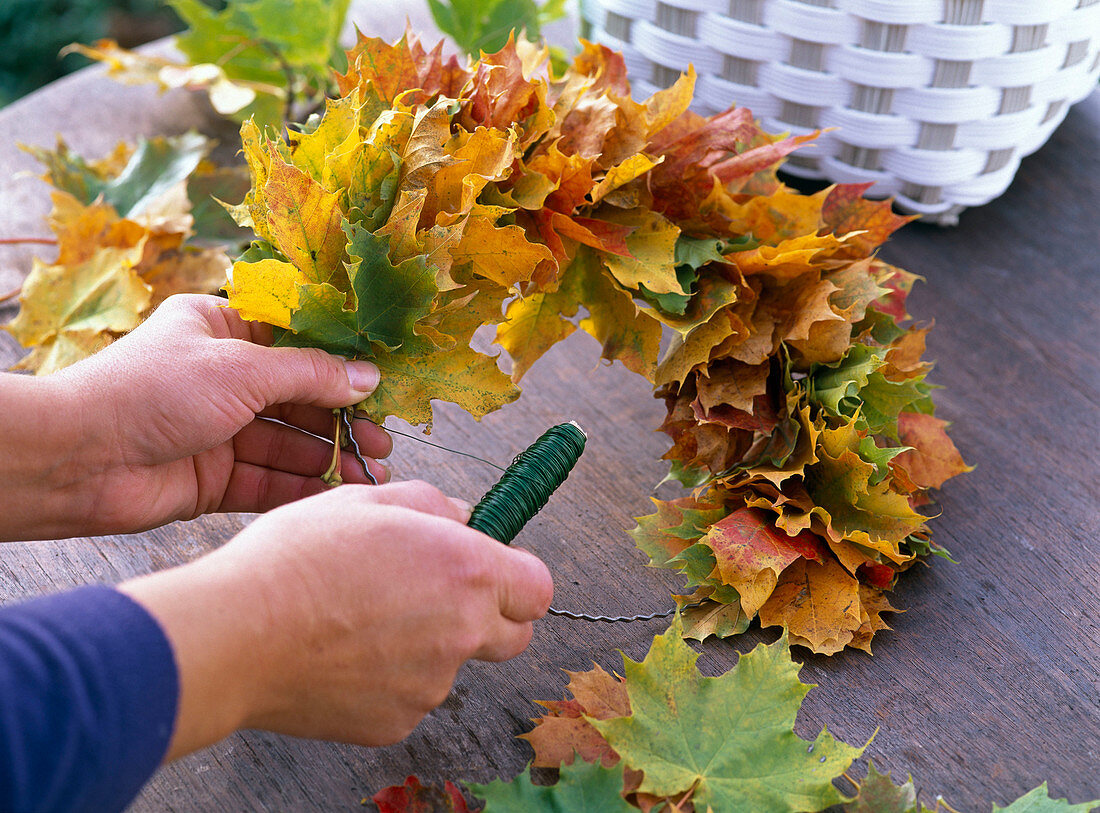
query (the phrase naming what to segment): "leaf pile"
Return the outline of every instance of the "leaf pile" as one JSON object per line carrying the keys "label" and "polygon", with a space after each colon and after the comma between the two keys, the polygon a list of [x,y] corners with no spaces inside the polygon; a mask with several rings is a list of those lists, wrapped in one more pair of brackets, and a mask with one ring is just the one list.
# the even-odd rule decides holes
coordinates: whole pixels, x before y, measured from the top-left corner
{"label": "leaf pile", "polygon": [[[725,811],[819,811],[844,800],[831,781],[844,773],[862,750],[837,741],[823,729],[811,743],[801,739],[792,731],[801,702],[811,687],[798,680],[799,666],[791,660],[786,638],[743,655],[733,669],[719,677],[703,677],[695,666],[698,655],[684,642],[678,619],[668,631],[655,638],[646,659],[639,663],[624,657],[624,678],[618,678],[598,668],[586,673],[570,673],[572,699],[543,703],[549,711],[526,737],[535,749],[534,767],[562,767],[562,782],[550,788],[534,788],[525,775],[513,782],[470,787],[473,792],[488,801],[487,811],[558,809],[579,810],[631,810],[623,799],[647,812],[667,804],[674,810]],[[534,802],[540,797],[568,793],[571,784],[591,784],[584,806],[560,805],[557,809]],[[569,768],[578,754],[582,763]]]}
{"label": "leaf pile", "polygon": [[915,276],[876,259],[875,250],[908,219],[892,214],[889,203],[865,201],[862,186],[837,186],[806,196],[779,183],[774,170],[806,137],[778,139],[761,131],[744,108],[704,118],[690,112],[694,72],[644,102],[633,101],[621,56],[589,42],[560,77],[547,65],[547,52],[517,41],[463,66],[407,36],[393,45],[361,35],[337,81],[343,96],[284,140],[247,122],[241,132],[254,186],[236,216],[261,238],[234,268],[230,300],[245,316],[283,327],[282,341],[374,360],[382,369],[382,387],[364,406],[377,420],[391,414],[430,425],[432,399],[451,400],[478,417],[518,396],[490,357],[468,347],[478,326],[499,323],[495,341],[511,355],[515,380],[552,346],[581,327],[601,344],[603,356],[649,378],[666,404],[672,477],[698,491],[641,519],[634,539],[657,566],[682,570],[693,590],[687,632],[696,637],[740,633],[753,618],[790,629],[791,641],[828,654],[849,646],[867,649],[890,605],[883,593],[916,557],[935,551],[921,508],[929,491],[967,468],[934,413],[923,354],[927,328],[908,327],[905,302]]}
{"label": "leaf pile", "polygon": [[133,151],[122,143],[105,159],[88,162],[70,152],[62,141],[55,150],[29,149],[47,168],[45,179],[54,186],[49,224],[57,239],[58,256],[51,264],[36,259],[22,289],[19,314],[3,328],[32,352],[15,366],[46,375],[93,353],[136,326],[157,304],[176,292],[215,292],[225,281],[230,262],[223,250],[190,244],[197,221],[188,194],[188,178],[213,182],[219,173],[203,159],[211,146],[205,138],[193,133],[177,137],[142,140]]}

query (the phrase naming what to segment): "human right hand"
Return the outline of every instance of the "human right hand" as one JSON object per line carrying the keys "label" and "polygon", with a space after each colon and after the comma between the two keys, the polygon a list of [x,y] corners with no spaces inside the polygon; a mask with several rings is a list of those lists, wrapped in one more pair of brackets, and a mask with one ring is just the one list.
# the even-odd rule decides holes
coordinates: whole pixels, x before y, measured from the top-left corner
{"label": "human right hand", "polygon": [[169,759],[213,743],[239,728],[261,728],[299,736],[375,745],[399,742],[448,695],[459,667],[470,658],[501,662],[524,651],[532,634],[532,621],[545,613],[552,597],[552,580],[543,562],[527,552],[506,546],[464,525],[470,509],[423,482],[406,482],[376,487],[349,485],[274,510],[262,516],[222,548],[191,564],[124,583],[119,587],[150,611],[165,631],[175,653],[181,681],[180,700]]}

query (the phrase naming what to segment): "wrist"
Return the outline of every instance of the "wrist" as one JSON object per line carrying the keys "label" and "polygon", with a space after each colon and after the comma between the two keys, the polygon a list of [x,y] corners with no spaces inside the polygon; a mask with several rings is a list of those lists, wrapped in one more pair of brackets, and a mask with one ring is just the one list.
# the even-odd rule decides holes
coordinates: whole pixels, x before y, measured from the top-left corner
{"label": "wrist", "polygon": [[166,762],[217,742],[245,725],[265,704],[265,682],[270,666],[265,650],[277,636],[268,620],[266,604],[249,579],[243,579],[219,562],[215,554],[190,564],[124,582],[117,588],[138,602],[155,618],[170,643],[176,663],[180,692],[174,729]]}
{"label": "wrist", "polygon": [[77,395],[56,376],[38,377],[0,372],[0,505],[0,540],[55,538],[79,533],[94,506],[94,495],[87,494],[92,466],[86,451],[100,443],[88,425],[91,410],[81,406]]}

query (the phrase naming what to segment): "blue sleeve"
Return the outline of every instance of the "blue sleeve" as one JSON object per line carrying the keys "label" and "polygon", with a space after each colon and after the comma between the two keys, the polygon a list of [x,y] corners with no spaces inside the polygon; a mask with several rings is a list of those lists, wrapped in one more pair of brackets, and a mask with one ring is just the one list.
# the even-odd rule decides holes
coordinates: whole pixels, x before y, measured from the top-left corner
{"label": "blue sleeve", "polygon": [[156,770],[168,749],[178,701],[178,674],[168,639],[149,613],[127,596],[107,586],[92,586],[0,608],[0,811],[115,811],[124,808]]}

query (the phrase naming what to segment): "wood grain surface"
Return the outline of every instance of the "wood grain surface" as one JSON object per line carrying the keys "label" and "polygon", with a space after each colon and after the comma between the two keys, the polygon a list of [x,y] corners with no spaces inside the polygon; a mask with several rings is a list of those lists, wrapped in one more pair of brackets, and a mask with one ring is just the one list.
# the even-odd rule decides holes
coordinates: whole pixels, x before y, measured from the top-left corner
{"label": "wood grain surface", "polygon": [[[826,725],[839,739],[858,744],[875,735],[866,753],[882,768],[912,775],[928,800],[940,793],[960,811],[987,811],[1048,780],[1052,794],[1080,801],[1100,796],[1100,274],[1100,96],[1095,95],[1075,108],[1047,146],[1025,162],[1012,189],[995,203],[966,213],[955,230],[915,225],[903,229],[882,253],[885,258],[927,278],[910,299],[917,320],[937,322],[929,341],[940,416],[954,422],[952,436],[976,471],[946,484],[933,533],[957,558],[906,572],[892,600],[905,610],[874,641],[874,657],[856,651],[829,658],[796,650],[806,682],[818,684],[803,706],[797,729],[805,737]],[[363,798],[415,772],[426,780],[484,780],[519,773],[532,753],[516,738],[538,712],[533,700],[561,697],[567,669],[622,666],[617,649],[638,660],[667,622],[609,625],[550,618],[539,623],[528,652],[507,664],[472,663],[462,670],[450,698],[398,746],[370,749],[246,731],[162,769],[132,807],[135,811],[357,810]],[[663,475],[664,438],[653,431],[664,415],[645,382],[621,368],[598,364],[595,342],[578,334],[540,361],[527,376],[521,401],[478,423],[453,408],[441,407],[432,440],[505,462],[554,422],[576,418],[592,438],[574,474],[516,541],[545,558],[556,578],[556,606],[614,615],[664,609],[678,577],[648,568],[625,534]],[[36,169],[15,142],[51,144],[59,131],[80,154],[103,155],[117,139],[198,128],[232,144],[234,136],[196,96],[119,86],[88,70],[0,111],[0,236],[42,236],[49,204],[45,184],[17,173]],[[7,544],[0,547],[0,599],[6,602],[89,582],[113,582],[192,559],[221,544],[249,520],[243,516],[214,516],[130,536]],[[474,501],[496,479],[494,470],[399,437],[391,463],[396,477],[428,479],[448,492]],[[776,634],[754,628],[739,640],[703,644],[700,666],[711,675],[732,667],[739,652]],[[16,286],[28,270],[31,251],[0,246],[0,292]],[[0,364],[9,365],[23,353],[6,334],[0,336]],[[378,31],[402,25],[391,10]],[[15,315],[11,305],[0,310],[0,321]]]}

